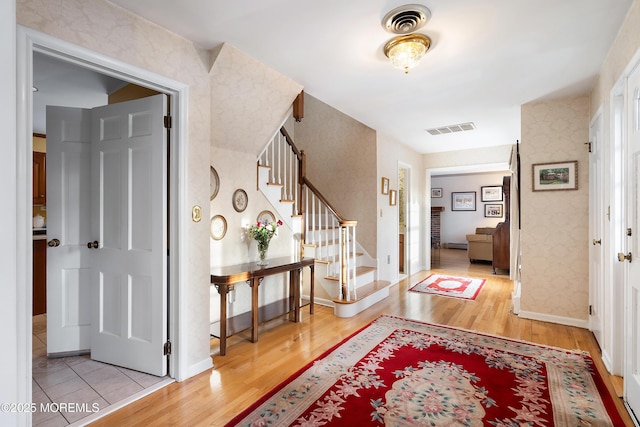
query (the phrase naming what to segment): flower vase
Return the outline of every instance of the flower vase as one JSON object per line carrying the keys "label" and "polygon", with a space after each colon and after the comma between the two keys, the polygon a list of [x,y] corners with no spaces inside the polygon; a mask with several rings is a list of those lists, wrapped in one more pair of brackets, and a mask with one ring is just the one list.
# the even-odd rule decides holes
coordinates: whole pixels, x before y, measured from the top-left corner
{"label": "flower vase", "polygon": [[258,241],[258,248],[259,260],[257,261],[257,265],[264,266],[265,266],[269,263],[266,260],[267,253],[269,245],[269,242],[262,242]]}

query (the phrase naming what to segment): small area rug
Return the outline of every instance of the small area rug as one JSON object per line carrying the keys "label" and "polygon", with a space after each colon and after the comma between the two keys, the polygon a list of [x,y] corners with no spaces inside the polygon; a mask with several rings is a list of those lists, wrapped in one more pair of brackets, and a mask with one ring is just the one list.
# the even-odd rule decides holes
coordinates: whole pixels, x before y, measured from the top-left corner
{"label": "small area rug", "polygon": [[487,280],[486,279],[463,277],[436,274],[432,274],[411,288],[410,291],[418,292],[469,300],[474,300]]}
{"label": "small area rug", "polygon": [[383,315],[299,371],[231,421],[228,426],[355,426],[412,425],[445,426],[619,426],[624,425],[607,390],[588,353],[553,348],[395,317]]}

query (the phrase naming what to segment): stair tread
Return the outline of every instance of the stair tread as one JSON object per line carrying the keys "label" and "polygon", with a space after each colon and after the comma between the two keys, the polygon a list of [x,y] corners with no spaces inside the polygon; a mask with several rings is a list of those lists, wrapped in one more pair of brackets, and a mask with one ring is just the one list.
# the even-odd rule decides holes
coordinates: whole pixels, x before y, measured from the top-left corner
{"label": "stair tread", "polygon": [[[356,268],[356,277],[363,275],[376,270],[376,267],[360,266]],[[326,276],[325,279],[330,280],[337,281],[340,279],[337,277]],[[318,260],[315,261],[318,262]]]}
{"label": "stair tread", "polygon": [[347,301],[333,298],[333,302],[339,304],[352,304],[357,302],[382,289],[389,286],[391,283],[388,281],[378,280],[357,288],[358,297],[354,300]]}

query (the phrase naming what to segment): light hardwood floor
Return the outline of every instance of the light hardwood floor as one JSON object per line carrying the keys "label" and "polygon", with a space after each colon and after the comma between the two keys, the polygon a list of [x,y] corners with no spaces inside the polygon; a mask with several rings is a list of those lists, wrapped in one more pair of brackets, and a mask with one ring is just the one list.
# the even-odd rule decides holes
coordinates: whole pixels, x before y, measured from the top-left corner
{"label": "light hardwood floor", "polygon": [[[510,312],[512,284],[505,272],[493,275],[489,264],[469,264],[464,250],[441,250],[440,267],[414,274],[391,288],[389,297],[362,313],[348,319],[336,318],[330,308],[317,306],[314,315],[309,315],[307,309],[303,310],[303,322],[295,324],[279,318],[261,326],[259,340],[256,344],[248,341],[249,332],[229,338],[226,357],[217,354],[217,340],[211,340],[214,368],[182,383],[174,383],[118,411],[95,421],[94,426],[135,425],[222,426],[241,411],[306,364],[381,314],[390,314],[433,323],[448,325],[561,348],[586,350],[591,353],[627,425],[632,426],[632,422],[616,392],[611,378],[603,367],[598,346],[592,334],[584,329],[518,318]],[[474,302],[409,292],[408,289],[431,273],[444,273],[482,277],[489,279]]]}

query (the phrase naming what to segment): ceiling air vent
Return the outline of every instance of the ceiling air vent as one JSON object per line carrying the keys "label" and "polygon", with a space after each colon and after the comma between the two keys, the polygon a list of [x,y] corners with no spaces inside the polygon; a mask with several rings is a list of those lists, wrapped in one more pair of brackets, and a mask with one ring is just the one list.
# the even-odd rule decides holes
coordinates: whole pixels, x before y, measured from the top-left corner
{"label": "ceiling air vent", "polygon": [[395,8],[386,14],[382,20],[382,24],[386,31],[398,34],[406,34],[414,32],[426,24],[431,17],[431,11],[426,7],[419,4],[410,4]]}
{"label": "ceiling air vent", "polygon": [[432,135],[438,135],[447,134],[465,131],[468,131],[476,129],[474,122],[469,122],[465,123],[457,124],[441,127],[428,129],[425,130]]}

